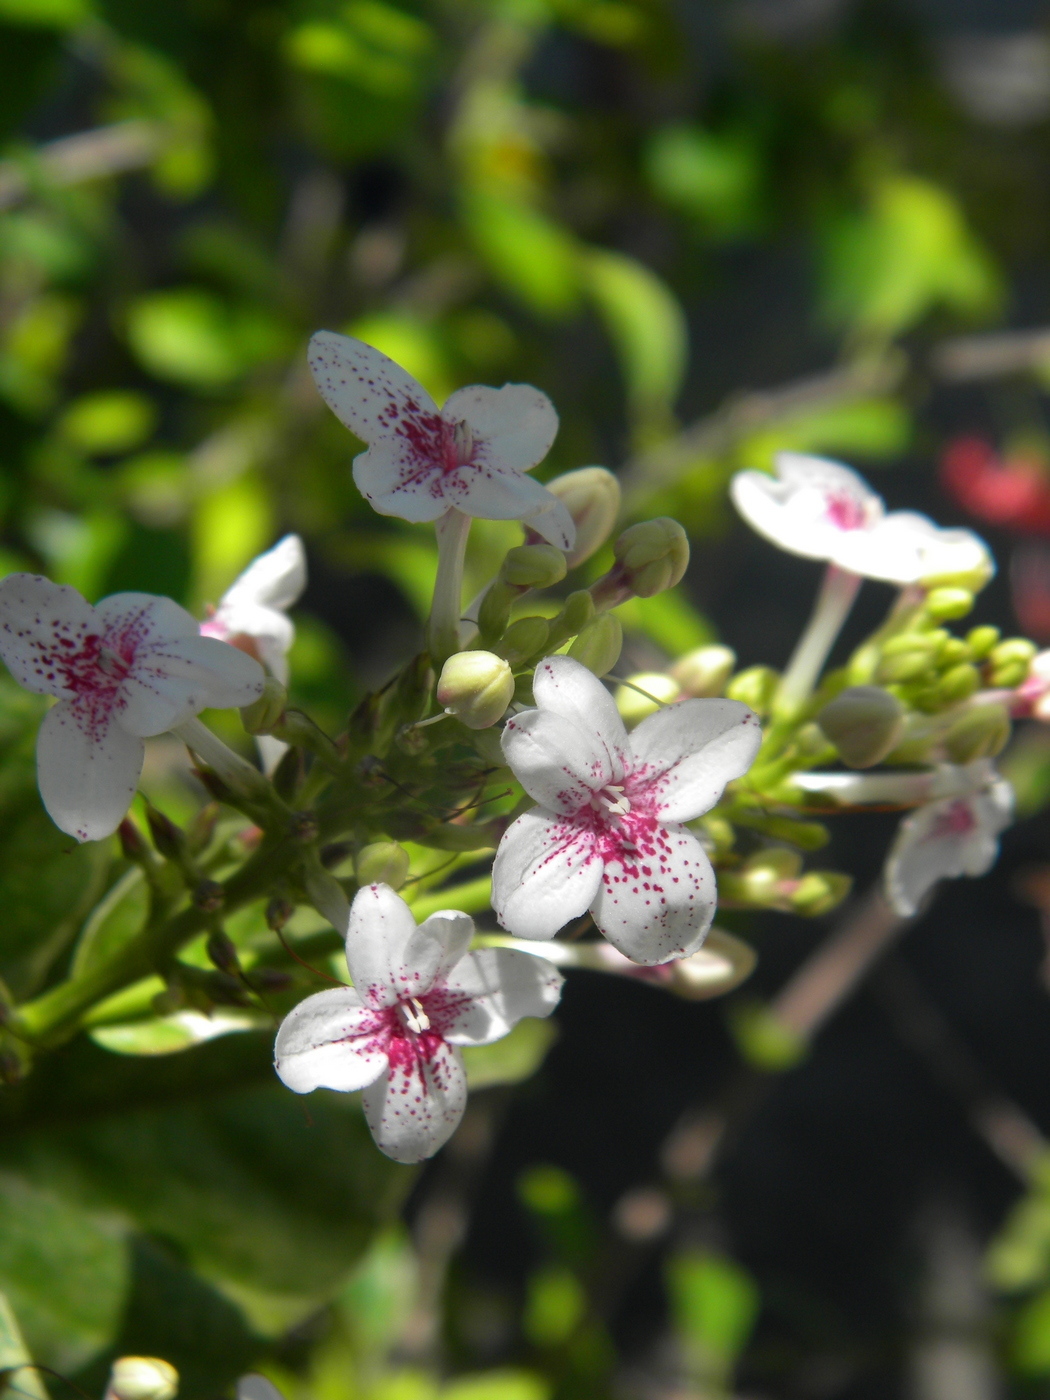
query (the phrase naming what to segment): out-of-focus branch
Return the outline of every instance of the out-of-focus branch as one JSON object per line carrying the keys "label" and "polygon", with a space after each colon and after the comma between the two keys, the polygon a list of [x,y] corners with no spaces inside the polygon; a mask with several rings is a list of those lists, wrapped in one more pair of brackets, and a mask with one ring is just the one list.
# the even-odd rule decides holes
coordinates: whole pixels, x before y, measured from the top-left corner
{"label": "out-of-focus branch", "polygon": [[[60,138],[39,148],[32,156],[47,183],[64,186],[122,173],[147,166],[159,155],[166,141],[166,130],[161,124],[142,120],[130,120]],[[26,197],[34,184],[26,166],[15,160],[0,161],[0,209],[10,208]]]}
{"label": "out-of-focus branch", "polygon": [[941,380],[958,383],[978,381],[1030,370],[1050,363],[1050,328],[961,337],[946,340],[932,352],[930,364],[934,375]]}

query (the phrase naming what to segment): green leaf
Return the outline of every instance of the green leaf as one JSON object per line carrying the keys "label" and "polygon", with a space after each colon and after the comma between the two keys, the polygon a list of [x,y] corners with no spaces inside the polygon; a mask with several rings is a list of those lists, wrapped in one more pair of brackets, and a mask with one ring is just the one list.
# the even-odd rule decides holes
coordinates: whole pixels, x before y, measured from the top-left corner
{"label": "green leaf", "polygon": [[750,1276],[730,1259],[708,1251],[690,1250],[676,1255],[669,1261],[666,1276],[672,1310],[677,1329],[698,1370],[721,1376],[726,1373],[743,1348],[756,1320],[759,1304],[758,1291]]}
{"label": "green leaf", "polygon": [[92,16],[93,9],[88,0],[0,0],[0,21],[10,24],[34,26],[45,28],[65,29],[84,22]]}
{"label": "green leaf", "polygon": [[156,424],[157,414],[153,402],[142,394],[130,391],[109,391],[84,395],[72,401],[64,411],[57,426],[59,433],[74,446],[89,454],[112,455],[130,451],[140,446],[151,436]]}
{"label": "green leaf", "polygon": [[503,1369],[459,1377],[444,1387],[441,1393],[442,1400],[549,1400],[550,1384],[546,1379],[534,1373],[521,1370]]}
{"label": "green leaf", "polygon": [[[27,1347],[16,1317],[6,1295],[0,1292],[0,1370],[3,1374],[8,1387],[17,1395],[29,1397],[29,1400],[49,1400],[48,1393],[38,1373],[33,1367],[33,1359]],[[12,1377],[12,1372],[18,1372],[17,1377]]]}
{"label": "green leaf", "polygon": [[538,315],[557,319],[569,315],[578,305],[581,286],[578,246],[572,234],[522,200],[477,187],[463,195],[462,213],[467,232],[495,279]]}
{"label": "green leaf", "polygon": [[618,608],[617,613],[625,627],[642,632],[670,655],[677,657],[697,647],[706,645],[716,640],[716,636],[710,624],[688,601],[679,590],[669,590],[649,598],[633,598]]}
{"label": "green leaf", "polygon": [[912,422],[908,408],[898,400],[887,398],[866,398],[846,401],[799,413],[745,439],[737,448],[736,459],[740,466],[772,471],[775,454],[781,450],[849,455],[861,454],[867,457],[893,457],[902,452],[911,440]]}
{"label": "green leaf", "polygon": [[142,929],[148,911],[149,892],[141,869],[133,866],[107,892],[86,921],[75,949],[71,967],[71,975],[78,976],[106,960]]}
{"label": "green leaf", "polygon": [[96,1026],[90,1031],[91,1037],[97,1044],[114,1053],[133,1056],[150,1056],[174,1054],[225,1035],[264,1028],[271,1023],[265,1014],[245,1008],[215,1008],[209,1013],[188,1009],[165,1016]]}
{"label": "green leaf", "polygon": [[667,203],[684,211],[720,236],[732,236],[750,231],[755,226],[763,165],[752,134],[748,131],[717,134],[695,125],[671,125],[660,129],[650,141],[645,158],[646,173],[654,189]]}
{"label": "green leaf", "polygon": [[524,1081],[538,1071],[545,1057],[557,1038],[557,1025],[548,1019],[525,1018],[508,1035],[490,1045],[484,1046],[464,1047],[463,1054],[469,1088],[475,1090],[499,1084],[512,1084]]}
{"label": "green leaf", "polygon": [[149,293],[133,301],[127,310],[127,334],[131,348],[144,367],[155,376],[189,388],[206,391],[223,389],[255,365],[277,358],[289,348],[283,328],[263,310],[250,306],[231,306],[203,289],[189,287]]}

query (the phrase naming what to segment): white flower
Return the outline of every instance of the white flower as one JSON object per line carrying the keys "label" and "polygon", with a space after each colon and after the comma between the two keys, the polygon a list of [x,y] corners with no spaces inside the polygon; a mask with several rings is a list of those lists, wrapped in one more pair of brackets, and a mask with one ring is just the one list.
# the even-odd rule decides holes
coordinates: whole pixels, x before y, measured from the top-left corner
{"label": "white flower", "polygon": [[940,577],[974,574],[986,580],[995,570],[987,545],[968,529],[943,529],[921,514],[902,511],[886,514],[884,503],[857,473],[833,461],[784,451],[776,457],[776,478],[752,469],[735,474],[730,487],[735,506],[756,531],[784,550],[805,557],[827,561],[853,574],[903,585]]}
{"label": "white flower", "polygon": [[1012,821],[1013,793],[1010,783],[993,772],[986,786],[967,795],[944,798],[919,808],[902,822],[886,862],[884,881],[888,900],[895,911],[902,916],[913,916],[924,896],[940,879],[984,875],[995,863],[999,848],[998,835]]}
{"label": "white flower", "polygon": [[322,330],[311,338],[308,360],[320,394],[342,423],[370,446],[354,460],[353,475],[358,488],[378,512],[415,522],[435,521],[452,507],[473,518],[525,520],[551,544],[569,551],[575,540],[575,526],[565,505],[526,473],[545,458],[558,429],[558,417],[548,397],[530,385],[508,384],[499,389],[476,385],[455,391],[440,411],[427,391],[401,367],[373,347],[353,338]]}
{"label": "white flower", "polygon": [[214,612],[200,627],[201,634],[232,644],[263,663],[271,674],[284,685],[288,679],[287,654],[294,640],[294,627],[285,612],[297,601],[306,585],[306,560],[301,540],[296,534],[289,534],[270,550],[254,560],[224,594]]}
{"label": "white flower", "polygon": [[996,776],[994,766],[989,759],[978,759],[964,765],[942,764],[923,770],[885,770],[874,772],[796,772],[789,777],[791,785],[803,791],[824,796],[842,807],[853,807],[868,804],[908,806],[969,795],[986,787]]}
{"label": "white flower", "polygon": [[18,683],[34,693],[54,695],[60,701],[46,714],[37,739],[37,773],[43,803],[57,826],[82,841],[108,836],[119,825],[134,795],[144,756],[143,737],[156,735],[180,725],[205,708],[241,706],[252,702],[263,692],[264,674],[258,663],[237,649],[199,635],[197,622],[171,599],[140,593],[115,594],[92,607],[73,589],[30,574],[12,574],[0,583],[0,654]]}
{"label": "white flower", "polygon": [[458,1045],[486,1045],[505,1036],[523,1016],[546,1017],[559,1000],[563,978],[548,961],[505,949],[467,950],[475,929],[470,917],[458,911],[437,912],[418,927],[407,904],[385,884],[372,884],[358,891],[351,907],[346,942],[347,964],[355,987],[326,990],[308,997],[288,1014],[277,1033],[274,1066],[285,1085],[299,1094],[321,1087],[343,1091],[361,1090],[367,1125],[381,1150],[396,1161],[414,1164],[434,1154],[453,1133],[466,1107],[466,1078]]}
{"label": "white flower", "polygon": [[688,699],[649,716],[628,736],[610,693],[584,666],[569,658],[555,655],[535,668],[534,693],[538,708],[525,711],[506,723],[502,740],[505,757],[527,793],[540,804],[517,819],[502,837],[493,868],[493,906],[503,927],[523,938],[548,939],[570,920],[590,910],[597,927],[612,944],[637,963],[654,964],[689,955],[699,947],[711,923],[717,900],[714,872],[699,839],[682,825],[715,806],[727,782],[748,770],[762,738],[757,716],[744,704],[729,700]]}

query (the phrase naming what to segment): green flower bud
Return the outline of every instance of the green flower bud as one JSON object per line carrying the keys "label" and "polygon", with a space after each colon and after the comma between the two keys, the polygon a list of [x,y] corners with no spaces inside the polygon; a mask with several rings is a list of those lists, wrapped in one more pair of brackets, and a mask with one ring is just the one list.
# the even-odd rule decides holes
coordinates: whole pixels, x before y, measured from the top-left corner
{"label": "green flower bud", "polygon": [[112,1366],[106,1392],[106,1400],[173,1400],[178,1390],[179,1378],[177,1370],[165,1360],[151,1357],[127,1356],[116,1359]]}
{"label": "green flower bud", "polygon": [[1030,665],[1029,661],[1017,659],[1007,661],[992,670],[989,677],[990,684],[996,688],[1013,689],[1027,679]]}
{"label": "green flower bud", "polygon": [[953,620],[966,616],[974,607],[974,597],[972,592],[964,588],[952,587],[940,587],[932,590],[928,595],[926,601],[926,613],[937,621]]}
{"label": "green flower bud", "polygon": [[669,674],[678,684],[683,694],[693,698],[715,697],[721,695],[736,663],[736,655],[730,648],[719,645],[708,645],[693,650],[680,657],[670,669]]}
{"label": "green flower bud", "polygon": [[286,688],[272,676],[266,675],[262,693],[256,701],[240,709],[242,723],[247,733],[254,735],[267,735],[281,721],[288,703],[288,696]]}
{"label": "green flower bud", "polygon": [[508,552],[500,569],[500,580],[516,588],[544,588],[560,582],[565,576],[567,571],[565,554],[555,546],[548,544],[534,544],[515,547]]}
{"label": "green flower bud", "polygon": [[734,989],[749,977],[757,962],[757,953],[749,944],[719,928],[711,928],[702,947],[697,953],[666,965],[670,976],[668,990],[685,1000],[704,1000],[725,994]]}
{"label": "green flower bud", "polygon": [[408,852],[396,841],[378,841],[365,846],[357,855],[354,866],[356,882],[362,887],[375,883],[385,884],[395,891],[402,889],[409,872],[410,860]]}
{"label": "green flower bud", "polygon": [[1037,646],[1026,638],[1010,638],[1001,642],[992,649],[989,659],[993,668],[999,668],[1010,662],[1024,662],[1026,666],[1025,675],[1027,675],[1027,666],[1037,653]]}
{"label": "green flower bud", "polygon": [[883,647],[883,652],[876,671],[876,679],[881,682],[897,682],[915,679],[923,675],[935,665],[941,651],[949,639],[949,634],[940,629],[925,633],[913,632],[899,635],[888,640]]}
{"label": "green flower bud", "polygon": [[452,655],[444,664],[437,685],[437,699],[445,710],[471,729],[483,729],[495,724],[505,712],[514,695],[514,677],[506,660],[487,651],[466,651]]}
{"label": "green flower bud", "polygon": [[552,629],[564,637],[577,635],[596,614],[594,602],[588,590],[580,590],[570,594],[566,600],[561,612],[551,625]]}
{"label": "green flower bud", "polygon": [[1000,638],[1000,630],[994,626],[982,625],[974,628],[967,634],[966,641],[974,660],[984,660],[998,643]]}
{"label": "green flower bud", "polygon": [[672,702],[679,698],[679,687],[667,674],[655,673],[636,673],[628,678],[629,684],[621,684],[615,693],[616,705],[626,724],[632,726],[661,708],[660,702]]}
{"label": "green flower bud", "polygon": [[614,544],[614,555],[632,594],[641,597],[651,597],[676,585],[683,576],[689,561],[689,544],[685,531],[679,523],[669,518],[660,518],[632,526],[621,534]]}
{"label": "green flower bud", "polygon": [[996,703],[976,705],[957,718],[948,730],[944,742],[948,756],[954,763],[963,764],[979,759],[995,757],[1005,746],[1011,734],[1011,716],[1004,705]]}
{"label": "green flower bud", "polygon": [[806,872],[787,900],[791,911],[807,917],[818,917],[836,908],[848,894],[852,884],[851,877],[840,872],[826,870]]}
{"label": "green flower bud", "polygon": [[968,645],[964,640],[952,636],[943,646],[939,652],[937,660],[939,668],[943,670],[972,659],[972,654]]}
{"label": "green flower bud", "polygon": [[860,686],[847,689],[819,711],[817,722],[827,737],[835,746],[843,762],[849,767],[864,768],[877,764],[897,745],[904,727],[904,710],[899,700],[885,690],[874,686]]}
{"label": "green flower bud", "polygon": [[981,679],[980,674],[974,666],[968,663],[963,663],[953,667],[942,676],[935,688],[935,697],[945,706],[956,703],[969,698],[980,687]]}
{"label": "green flower bud", "polygon": [[724,896],[738,903],[758,907],[780,907],[784,900],[784,883],[796,881],[803,865],[800,852],[782,847],[766,847],[752,856],[736,871],[719,872],[719,887]]}
{"label": "green flower bud", "polygon": [[579,661],[598,677],[606,675],[619,660],[623,642],[622,626],[618,617],[611,612],[597,616],[583,628],[569,648],[568,655]]}
{"label": "green flower bud", "polygon": [[539,616],[527,616],[517,620],[507,628],[498,646],[498,654],[505,658],[512,667],[517,667],[546,650],[550,631],[550,625],[547,619]]}
{"label": "green flower bud", "polygon": [[725,692],[727,697],[747,704],[760,715],[767,713],[772,703],[780,678],[777,672],[769,667],[760,665],[748,668],[734,676],[729,682]]}
{"label": "green flower bud", "polygon": [[610,536],[619,513],[621,494],[617,478],[603,467],[590,466],[563,474],[546,483],[546,488],[566,506],[576,526],[575,544],[566,559],[568,568],[572,569],[595,553]]}

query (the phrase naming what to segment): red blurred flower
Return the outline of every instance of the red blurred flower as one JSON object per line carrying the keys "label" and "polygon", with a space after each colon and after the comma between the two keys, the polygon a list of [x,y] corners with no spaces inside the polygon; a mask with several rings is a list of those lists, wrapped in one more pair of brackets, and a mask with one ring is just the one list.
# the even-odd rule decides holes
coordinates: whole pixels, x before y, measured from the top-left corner
{"label": "red blurred flower", "polygon": [[1013,609],[1023,632],[1038,642],[1045,643],[1050,640],[1050,549],[1040,544],[1021,545],[1014,551],[1010,564],[1010,580]]}
{"label": "red blurred flower", "polygon": [[984,439],[966,436],[957,438],[948,444],[941,459],[940,478],[943,488],[967,511],[983,520],[1027,534],[1050,535],[1050,479],[1047,474],[1047,463],[1034,451],[1027,454],[1018,451],[1005,459],[998,456],[993,446]]}

